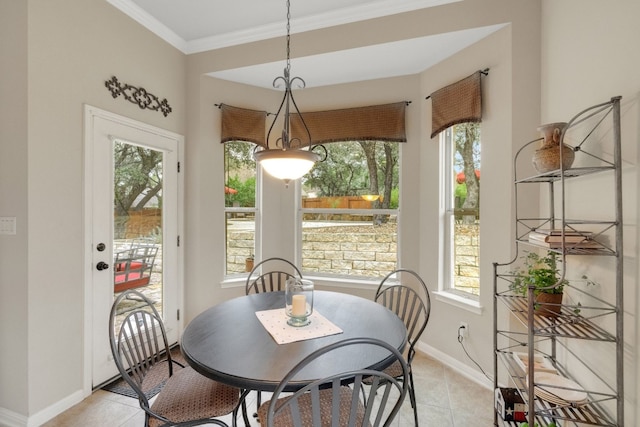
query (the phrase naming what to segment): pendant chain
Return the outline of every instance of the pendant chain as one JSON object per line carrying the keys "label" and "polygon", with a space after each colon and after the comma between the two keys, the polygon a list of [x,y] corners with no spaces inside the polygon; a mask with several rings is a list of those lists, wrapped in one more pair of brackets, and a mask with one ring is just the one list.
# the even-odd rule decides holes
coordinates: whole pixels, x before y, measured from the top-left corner
{"label": "pendant chain", "polygon": [[287,60],[286,66],[288,71],[290,71],[290,17],[291,19],[290,10],[290,0],[287,0],[287,33],[286,40],[287,48],[286,52]]}

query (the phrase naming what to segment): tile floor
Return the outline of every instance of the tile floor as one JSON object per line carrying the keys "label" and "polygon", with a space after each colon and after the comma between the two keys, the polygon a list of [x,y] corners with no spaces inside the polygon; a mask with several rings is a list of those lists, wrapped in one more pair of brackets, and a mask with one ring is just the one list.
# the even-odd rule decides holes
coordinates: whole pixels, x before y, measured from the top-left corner
{"label": "tile floor", "polygon": [[[414,376],[421,427],[489,427],[493,425],[493,395],[492,391],[477,384],[429,357],[418,353],[413,362]],[[140,427],[144,425],[144,416],[135,399],[101,390],[97,390],[88,398],[46,423],[43,427]],[[392,425],[399,427],[413,426],[413,412],[407,395],[400,413]],[[255,398],[252,393],[248,402],[250,411]],[[231,416],[223,418],[231,426]],[[259,426],[252,417],[253,426]]]}

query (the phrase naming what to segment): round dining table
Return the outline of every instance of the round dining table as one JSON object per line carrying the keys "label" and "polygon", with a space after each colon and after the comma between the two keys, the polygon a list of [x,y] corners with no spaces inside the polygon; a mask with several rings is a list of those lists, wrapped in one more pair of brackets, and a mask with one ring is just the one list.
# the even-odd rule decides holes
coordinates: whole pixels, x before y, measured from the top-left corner
{"label": "round dining table", "polygon": [[[314,310],[343,331],[340,333],[279,345],[258,318],[256,312],[285,308],[284,292],[271,292],[248,295],[225,301],[206,310],[194,318],[185,329],[181,341],[181,350],[188,364],[203,375],[220,382],[246,390],[273,391],[288,372],[306,356],[314,351],[332,343],[349,338],[360,337],[380,339],[402,351],[406,343],[406,328],[398,316],[383,306],[371,300],[347,294],[327,291],[314,291]],[[287,391],[295,390],[315,380],[341,372],[367,368],[384,369],[391,362],[388,353],[372,351],[370,346],[347,346],[334,354],[328,353],[321,366],[313,365],[301,371]]]}

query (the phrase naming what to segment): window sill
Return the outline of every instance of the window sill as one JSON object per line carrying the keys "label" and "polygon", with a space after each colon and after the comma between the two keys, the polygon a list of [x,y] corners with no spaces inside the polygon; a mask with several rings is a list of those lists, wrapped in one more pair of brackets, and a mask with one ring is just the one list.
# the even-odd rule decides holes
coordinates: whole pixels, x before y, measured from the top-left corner
{"label": "window sill", "polygon": [[221,284],[221,288],[230,288],[245,287],[247,279],[247,275],[243,275],[241,276],[228,276],[223,280]]}
{"label": "window sill", "polygon": [[[304,276],[305,279],[310,279],[317,285],[329,287],[344,288],[369,289],[376,288],[379,284],[380,281],[366,278],[358,279],[343,277],[314,276],[310,274]],[[221,283],[221,288],[232,288],[245,287],[247,278],[246,274],[239,274],[241,275],[227,276]]]}
{"label": "window sill", "polygon": [[314,276],[311,274],[306,274],[303,278],[312,280],[316,285],[330,287],[360,289],[375,289],[379,284],[379,280],[363,278],[343,277],[335,276],[331,277],[327,276]]}
{"label": "window sill", "polygon": [[479,315],[483,313],[484,308],[480,305],[479,301],[474,300],[451,292],[443,291],[437,291],[433,293],[436,300],[443,302]]}

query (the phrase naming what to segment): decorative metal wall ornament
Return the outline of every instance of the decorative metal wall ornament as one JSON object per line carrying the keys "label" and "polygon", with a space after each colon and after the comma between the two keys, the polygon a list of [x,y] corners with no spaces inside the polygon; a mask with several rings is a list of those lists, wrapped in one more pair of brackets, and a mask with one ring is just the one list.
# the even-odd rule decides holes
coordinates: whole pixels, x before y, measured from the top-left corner
{"label": "decorative metal wall ornament", "polygon": [[110,80],[105,81],[105,85],[111,93],[113,98],[117,98],[121,93],[125,99],[137,105],[142,109],[149,109],[153,111],[161,111],[165,118],[172,110],[166,98],[160,101],[158,97],[148,92],[142,87],[137,87],[127,84],[121,84],[114,75]]}

